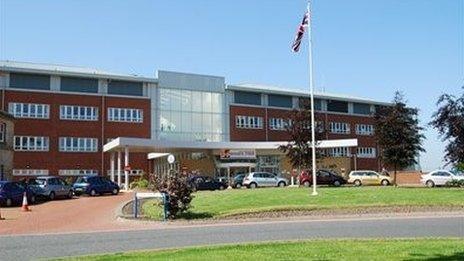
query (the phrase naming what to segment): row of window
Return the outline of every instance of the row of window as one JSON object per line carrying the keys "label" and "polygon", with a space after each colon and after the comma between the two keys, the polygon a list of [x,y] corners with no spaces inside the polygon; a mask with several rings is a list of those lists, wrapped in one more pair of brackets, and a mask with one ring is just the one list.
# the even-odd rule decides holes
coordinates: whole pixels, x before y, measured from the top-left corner
{"label": "row of window", "polygon": [[[98,152],[98,138],[71,137],[59,137],[59,151],[64,152]],[[39,136],[14,136],[14,151],[49,151],[49,137]]]}
{"label": "row of window", "polygon": [[6,142],[6,123],[0,122],[0,143],[2,143]]}
{"label": "row of window", "polygon": [[[94,175],[98,175],[99,171],[98,170],[90,169],[60,169],[58,173],[61,176],[79,176]],[[49,175],[49,170],[47,169],[13,169],[13,176],[45,176]],[[137,176],[142,175],[143,171],[144,170],[138,169],[134,169],[129,172],[129,175],[133,176]],[[111,170],[107,170],[107,175],[111,175]],[[122,176],[123,175],[125,171],[121,171]],[[117,170],[115,170],[115,175],[117,175]]]}
{"label": "row of window", "polygon": [[[50,105],[46,104],[20,103],[9,103],[9,113],[18,118],[50,119]],[[71,105],[60,105],[60,119],[65,120],[98,121],[98,107]],[[130,108],[118,108],[108,107],[108,121],[115,122],[126,122],[139,123],[143,122],[143,110]]]}
{"label": "row of window", "polygon": [[[257,129],[263,129],[263,118],[255,116],[236,116],[236,128]],[[329,129],[330,133],[339,134],[350,134],[350,124],[342,122],[329,122]],[[286,130],[289,125],[291,125],[291,121],[287,119],[281,118],[269,118],[269,129],[274,130]],[[356,124],[356,135],[374,135],[374,129],[373,125],[363,124]],[[323,122],[317,121],[317,129],[322,132],[324,128]],[[310,124],[307,124],[309,129]]]}
{"label": "row of window", "polygon": [[[340,147],[338,148],[330,148],[326,150],[327,155],[331,157],[350,157],[351,155],[350,149],[346,147]],[[359,158],[376,158],[376,148],[370,147],[358,147],[356,150],[356,156]]]}

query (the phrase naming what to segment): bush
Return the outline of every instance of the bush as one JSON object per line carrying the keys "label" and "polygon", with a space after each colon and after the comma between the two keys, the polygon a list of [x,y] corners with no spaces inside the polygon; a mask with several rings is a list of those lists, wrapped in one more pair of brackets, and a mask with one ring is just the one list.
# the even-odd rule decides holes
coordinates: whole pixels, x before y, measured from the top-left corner
{"label": "bush", "polygon": [[187,211],[193,198],[192,193],[193,191],[191,187],[188,183],[187,177],[173,174],[168,177],[162,177],[152,174],[154,175],[150,175],[149,189],[154,191],[158,191],[163,193],[167,193],[168,197],[167,212],[167,217],[170,219],[175,219],[179,215]]}
{"label": "bush", "polygon": [[446,182],[445,186],[452,187],[464,187],[464,180],[453,180]]}
{"label": "bush", "polygon": [[130,183],[130,187],[131,189],[138,188],[148,188],[149,182],[148,180],[143,178],[139,178],[139,179],[134,181]]}

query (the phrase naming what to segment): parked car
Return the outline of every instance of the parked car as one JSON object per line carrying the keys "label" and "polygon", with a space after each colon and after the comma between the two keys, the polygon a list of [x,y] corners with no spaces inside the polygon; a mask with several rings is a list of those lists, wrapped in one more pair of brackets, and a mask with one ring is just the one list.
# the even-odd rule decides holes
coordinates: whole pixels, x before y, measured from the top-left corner
{"label": "parked car", "polygon": [[24,196],[24,192],[26,192],[27,199],[29,204],[33,204],[36,202],[36,198],[32,190],[28,188],[25,184],[17,182],[4,181],[0,181],[0,205],[8,206],[12,206],[16,204],[21,204]]}
{"label": "parked car", "polygon": [[233,178],[233,182],[232,187],[235,188],[241,188],[243,185],[243,181],[246,175],[244,174],[239,174],[237,175]]}
{"label": "parked car", "polygon": [[248,187],[248,188],[265,187],[284,187],[288,184],[288,180],[282,177],[277,176],[276,174],[265,172],[252,172],[247,174],[243,180],[243,184],[241,185]]}
{"label": "parked car", "polygon": [[88,175],[90,176],[85,176],[79,177],[73,185],[74,194],[78,195],[85,194],[92,196],[96,196],[97,194],[102,195],[106,193],[110,193],[114,195],[118,194],[120,189],[118,185],[107,178],[93,175]]}
{"label": "parked car", "polygon": [[68,184],[62,179],[58,177],[50,176],[43,176],[28,180],[28,187],[33,191],[36,196],[41,197],[45,197],[53,201],[56,197],[62,197],[73,198],[73,190],[72,186]]}
{"label": "parked car", "polygon": [[349,175],[348,183],[352,183],[356,186],[367,185],[378,185],[387,186],[391,184],[393,179],[389,176],[385,174],[380,174],[374,171],[366,170],[357,170],[355,171],[351,171]]}
{"label": "parked car", "polygon": [[[338,175],[334,172],[329,170],[319,170],[317,171],[316,180],[317,184],[324,185],[329,185],[340,186],[347,183],[347,181],[342,177]],[[299,180],[299,184],[308,187],[312,184],[313,181],[312,172],[307,170],[303,170],[300,174],[298,178]]]}
{"label": "parked car", "polygon": [[422,175],[421,178],[421,182],[428,187],[430,187],[446,185],[446,183],[455,180],[464,180],[464,175],[463,175],[459,173],[453,173],[449,171],[445,170],[436,170],[426,174]]}
{"label": "parked car", "polygon": [[190,178],[189,179],[189,183],[195,191],[196,190],[223,190],[227,188],[227,184],[224,182],[218,180],[211,177],[205,176],[194,176]]}

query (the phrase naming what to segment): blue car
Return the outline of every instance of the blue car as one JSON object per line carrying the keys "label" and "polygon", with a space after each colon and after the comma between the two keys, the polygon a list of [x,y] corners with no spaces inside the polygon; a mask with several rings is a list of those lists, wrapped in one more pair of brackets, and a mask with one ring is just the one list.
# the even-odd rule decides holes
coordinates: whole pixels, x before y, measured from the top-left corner
{"label": "blue car", "polygon": [[87,194],[91,196],[102,195],[106,193],[110,193],[114,195],[118,194],[120,189],[118,185],[105,177],[95,176],[83,176],[79,177],[73,185],[73,190],[75,195]]}
{"label": "blue car", "polygon": [[34,204],[36,200],[34,193],[25,185],[21,183],[17,182],[5,181],[0,181],[0,205],[7,206],[7,207],[21,204],[23,199],[24,192],[26,192],[27,198],[29,204]]}

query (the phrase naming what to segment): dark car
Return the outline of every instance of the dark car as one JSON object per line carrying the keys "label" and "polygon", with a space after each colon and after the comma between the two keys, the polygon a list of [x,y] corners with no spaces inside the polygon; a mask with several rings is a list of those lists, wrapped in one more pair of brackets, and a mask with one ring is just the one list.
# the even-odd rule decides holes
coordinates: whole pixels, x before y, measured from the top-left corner
{"label": "dark car", "polygon": [[[338,175],[334,172],[329,170],[319,170],[317,171],[316,180],[317,184],[324,185],[329,185],[340,186],[347,183],[347,181],[342,177]],[[311,171],[309,171],[303,170],[299,176],[299,184],[308,187],[313,183]]]}
{"label": "dark car", "polygon": [[235,188],[241,188],[243,185],[243,181],[246,175],[247,174],[239,174],[237,175],[233,178],[233,182],[232,187]]}
{"label": "dark car", "polygon": [[91,196],[102,195],[106,193],[110,193],[114,195],[118,194],[120,189],[118,185],[105,177],[95,176],[83,176],[79,177],[73,185],[73,190],[75,195],[87,194]]}
{"label": "dark car", "polygon": [[213,178],[205,176],[194,176],[189,179],[189,183],[195,191],[196,190],[223,190],[227,188],[227,184],[224,182],[222,182]]}
{"label": "dark car", "polygon": [[22,203],[24,192],[26,192],[28,203],[35,204],[36,198],[32,190],[28,188],[25,184],[17,182],[4,181],[0,181],[0,204],[6,206],[18,205]]}

